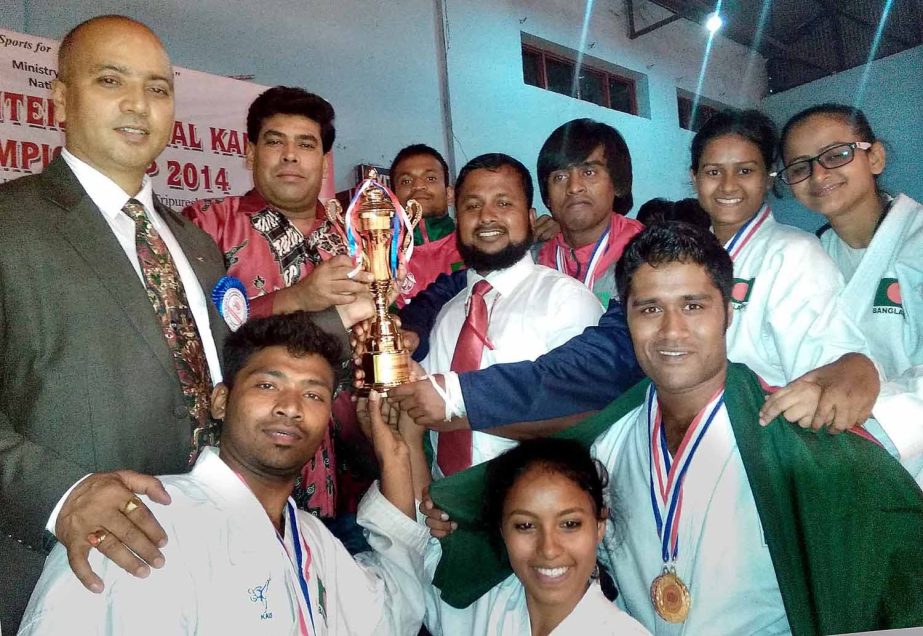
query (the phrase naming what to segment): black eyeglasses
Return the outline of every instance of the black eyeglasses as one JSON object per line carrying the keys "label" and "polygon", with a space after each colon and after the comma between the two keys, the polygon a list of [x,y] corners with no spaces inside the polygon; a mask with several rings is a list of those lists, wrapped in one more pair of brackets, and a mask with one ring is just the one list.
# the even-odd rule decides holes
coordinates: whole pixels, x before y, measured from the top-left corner
{"label": "black eyeglasses", "polygon": [[796,161],[778,171],[770,173],[770,176],[780,178],[785,184],[792,185],[803,181],[811,177],[814,161],[826,169],[835,169],[851,163],[855,156],[855,149],[866,151],[870,149],[872,144],[868,142],[856,142],[839,144],[828,149],[814,157]]}

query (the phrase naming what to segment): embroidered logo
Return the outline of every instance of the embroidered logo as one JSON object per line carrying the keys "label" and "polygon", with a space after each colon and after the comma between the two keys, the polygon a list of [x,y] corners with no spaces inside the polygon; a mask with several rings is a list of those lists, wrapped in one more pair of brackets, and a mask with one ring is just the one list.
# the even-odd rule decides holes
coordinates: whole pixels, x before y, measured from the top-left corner
{"label": "embroidered logo", "polygon": [[326,626],[327,622],[326,599],[327,601],[326,593],[326,589],[321,579],[318,576],[318,609],[319,613],[323,618]]}
{"label": "embroidered logo", "polygon": [[876,291],[872,310],[873,314],[879,314],[881,313],[903,315],[904,311],[902,305],[902,296],[900,286],[898,280],[894,278],[882,278]]}
{"label": "embroidered logo", "polygon": [[731,298],[735,309],[740,309],[746,306],[749,300],[755,280],[755,278],[747,279],[734,278],[731,293]]}
{"label": "embroidered logo", "polygon": [[268,602],[267,593],[270,585],[271,577],[262,585],[248,589],[248,593],[250,597],[251,602],[261,604],[262,610],[260,616],[261,620],[272,619],[272,612],[268,610]]}

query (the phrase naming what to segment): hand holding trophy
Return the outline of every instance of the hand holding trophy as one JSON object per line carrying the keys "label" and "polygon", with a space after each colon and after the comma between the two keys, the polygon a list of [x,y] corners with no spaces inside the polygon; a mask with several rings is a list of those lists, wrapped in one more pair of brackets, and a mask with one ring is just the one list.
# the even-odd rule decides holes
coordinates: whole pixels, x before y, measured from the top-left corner
{"label": "hand holding trophy", "polygon": [[394,194],[378,181],[377,171],[371,170],[367,178],[359,185],[345,213],[335,199],[326,204],[327,216],[343,236],[349,255],[358,268],[370,272],[375,279],[370,286],[376,309],[369,328],[361,365],[365,378],[365,384],[358,389],[360,395],[367,395],[371,388],[383,394],[390,388],[410,380],[410,352],[404,348],[400,332],[388,310],[391,289],[397,282],[398,267],[408,262],[413,252],[413,230],[422,217],[422,207],[415,201],[409,200],[405,211]]}

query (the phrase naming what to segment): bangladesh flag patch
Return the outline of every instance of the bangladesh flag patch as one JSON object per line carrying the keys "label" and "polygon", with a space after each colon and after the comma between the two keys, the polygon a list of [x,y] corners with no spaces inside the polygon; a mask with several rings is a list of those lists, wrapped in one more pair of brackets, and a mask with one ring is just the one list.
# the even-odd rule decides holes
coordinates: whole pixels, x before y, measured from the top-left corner
{"label": "bangladesh flag patch", "polygon": [[734,278],[731,293],[731,298],[736,308],[737,307],[742,307],[746,305],[749,300],[755,280],[755,278],[747,279]]}
{"label": "bangladesh flag patch", "polygon": [[902,299],[902,295],[899,282],[896,278],[883,278],[880,281],[876,291],[873,306],[873,313],[877,314],[882,313],[896,314],[903,315]]}

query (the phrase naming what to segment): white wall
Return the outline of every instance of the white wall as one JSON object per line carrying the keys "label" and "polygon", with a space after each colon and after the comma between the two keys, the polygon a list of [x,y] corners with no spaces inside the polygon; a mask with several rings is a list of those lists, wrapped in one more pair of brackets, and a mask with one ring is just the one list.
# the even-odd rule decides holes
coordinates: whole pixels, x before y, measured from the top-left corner
{"label": "white wall", "polygon": [[[864,110],[877,136],[884,141],[888,153],[886,169],[880,183],[885,190],[892,193],[904,192],[918,201],[923,200],[923,179],[921,175],[921,159],[923,155],[923,45],[873,62],[869,68],[868,79],[862,100],[856,105]],[[763,100],[762,107],[781,127],[792,115],[807,107],[824,102],[855,103],[865,68],[859,67],[784,92],[769,96]],[[786,186],[783,199],[775,202],[772,207],[782,220],[812,231],[824,223],[823,218],[805,209],[795,201]]]}
{"label": "white wall", "polygon": [[[587,55],[648,75],[651,119],[630,115],[523,84],[520,43],[522,31],[573,50],[579,50],[583,15],[583,2],[571,0],[547,0],[541,3],[524,0],[449,0],[447,8],[448,28],[448,72],[458,167],[482,152],[503,151],[516,156],[534,172],[539,149],[552,130],[572,118],[589,117],[615,126],[625,137],[633,156],[635,208],[652,197],[682,198],[693,194],[688,176],[690,133],[679,128],[676,101],[676,87],[695,90],[706,41],[705,30],[684,19],[630,41],[623,2],[594,2],[587,40]],[[703,95],[728,105],[756,106],[766,90],[765,61],[757,57],[748,78],[744,79],[751,56],[746,48],[718,36],[714,44]]]}
{"label": "white wall", "polygon": [[[175,64],[221,75],[253,74],[257,83],[300,85],[331,100],[337,112],[336,174],[337,190],[352,185],[352,167],[359,162],[388,163],[399,147],[419,141],[447,151],[440,79],[441,29],[436,0],[395,0],[386,3],[363,0],[277,0],[260,2],[240,0],[79,0],[0,0],[0,27],[58,39],[79,21],[104,13],[123,13],[147,23],[162,37]],[[523,31],[572,49],[578,49],[584,8],[579,0],[444,0],[450,104],[457,167],[481,152],[504,151],[520,158],[533,172],[539,148],[549,133],[560,124],[575,117],[589,117],[611,123],[625,135],[634,157],[636,206],[655,196],[678,198],[691,194],[687,175],[690,134],[677,126],[675,87],[694,91],[706,40],[704,29],[683,19],[631,42],[628,38],[624,3],[607,0],[596,2],[591,16],[588,54],[649,76],[651,119],[631,116],[523,84],[519,33]],[[703,92],[708,97],[730,105],[757,105],[765,86],[765,62],[756,56],[753,66],[746,48],[718,37]],[[659,10],[638,2],[645,15],[639,27],[660,17]]]}

